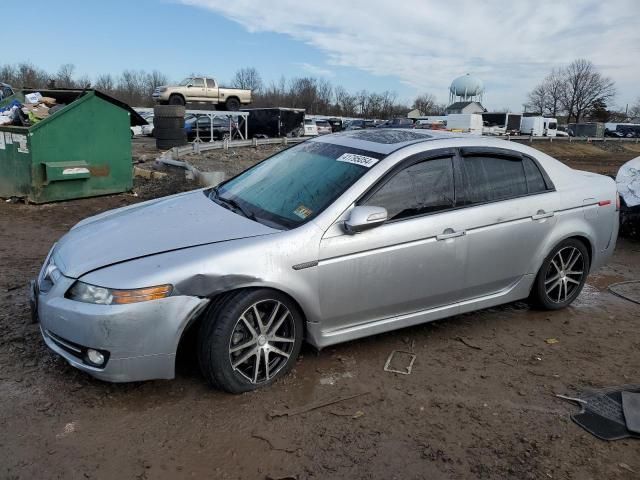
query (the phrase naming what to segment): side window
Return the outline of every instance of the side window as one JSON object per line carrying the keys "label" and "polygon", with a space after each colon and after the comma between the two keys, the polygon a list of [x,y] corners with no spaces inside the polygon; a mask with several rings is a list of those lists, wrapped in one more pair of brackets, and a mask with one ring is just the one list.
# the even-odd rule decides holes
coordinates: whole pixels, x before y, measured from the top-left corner
{"label": "side window", "polygon": [[207,87],[208,88],[214,88],[216,86],[215,83],[214,79],[208,78],[206,79]]}
{"label": "side window", "polygon": [[522,161],[518,158],[483,156],[464,156],[462,160],[462,191],[458,193],[458,204],[465,205],[489,202],[528,194],[527,184]]}
{"label": "side window", "polygon": [[527,183],[528,193],[537,193],[542,192],[548,190],[543,176],[538,167],[532,159],[525,157],[523,160],[523,164]]}
{"label": "side window", "polygon": [[451,158],[442,158],[430,160],[409,166],[396,174],[366,201],[366,205],[383,207],[387,209],[389,219],[399,219],[427,213],[435,212],[453,207],[454,201],[453,167]]}
{"label": "side window", "polygon": [[202,78],[193,78],[191,84],[195,87],[204,87],[204,79]]}

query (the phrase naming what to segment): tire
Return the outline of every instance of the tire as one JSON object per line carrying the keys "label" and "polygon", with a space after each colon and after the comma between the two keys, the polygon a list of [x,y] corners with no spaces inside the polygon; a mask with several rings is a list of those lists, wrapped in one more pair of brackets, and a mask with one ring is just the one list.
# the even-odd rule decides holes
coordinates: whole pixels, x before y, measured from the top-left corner
{"label": "tire", "polygon": [[154,126],[156,119],[164,117],[184,118],[185,112],[185,107],[178,105],[158,105],[154,107]]}
{"label": "tire", "polygon": [[154,128],[165,129],[182,130],[184,127],[184,119],[179,117],[160,117],[154,120]]}
{"label": "tire", "polygon": [[[247,289],[227,294],[212,304],[205,313],[198,334],[198,359],[202,373],[212,386],[230,393],[240,393],[267,386],[288,373],[295,363],[300,351],[303,335],[303,322],[302,315],[296,305],[285,294],[269,289]],[[258,310],[260,316],[256,317],[254,307]]]}
{"label": "tire", "polygon": [[240,107],[240,102],[237,98],[233,97],[227,99],[225,103],[225,107],[227,111],[238,111]]}
{"label": "tire", "polygon": [[187,141],[186,135],[175,138],[160,138],[156,137],[156,148],[162,150],[168,149],[179,146],[186,145]]}
{"label": "tire", "polygon": [[567,239],[556,246],[545,259],[537,275],[530,297],[532,303],[546,310],[555,310],[564,308],[571,304],[580,293],[588,276],[590,265],[589,253],[584,243],[576,239]]}
{"label": "tire", "polygon": [[171,94],[168,101],[169,105],[176,106],[184,106],[185,104],[185,100],[183,96],[176,94]]}
{"label": "tire", "polygon": [[155,137],[161,140],[179,140],[187,138],[187,133],[183,130],[168,129],[156,128],[155,131]]}

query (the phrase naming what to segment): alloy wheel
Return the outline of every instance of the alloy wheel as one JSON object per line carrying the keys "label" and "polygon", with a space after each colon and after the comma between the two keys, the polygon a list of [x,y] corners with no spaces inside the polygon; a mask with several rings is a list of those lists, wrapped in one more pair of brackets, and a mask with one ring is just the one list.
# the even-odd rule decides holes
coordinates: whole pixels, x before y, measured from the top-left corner
{"label": "alloy wheel", "polygon": [[261,300],[248,307],[238,319],[232,332],[229,344],[229,359],[233,370],[241,375],[252,384],[257,384],[269,381],[286,365],[293,351],[296,337],[295,324],[292,314],[286,306],[277,300]]}
{"label": "alloy wheel", "polygon": [[555,254],[550,263],[546,273],[544,286],[547,297],[554,303],[562,303],[568,300],[581,285],[583,280],[585,267],[583,254],[576,248],[571,245],[561,249]]}

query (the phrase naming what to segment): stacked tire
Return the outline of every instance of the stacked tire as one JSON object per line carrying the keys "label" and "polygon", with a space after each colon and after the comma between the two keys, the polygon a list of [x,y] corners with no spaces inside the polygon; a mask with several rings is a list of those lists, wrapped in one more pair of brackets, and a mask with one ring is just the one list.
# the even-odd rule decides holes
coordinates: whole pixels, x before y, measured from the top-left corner
{"label": "stacked tire", "polygon": [[161,150],[169,149],[177,146],[181,146],[187,144],[187,135],[184,126],[185,107],[178,105],[157,105],[154,109],[154,125],[153,129],[156,140],[156,147]]}

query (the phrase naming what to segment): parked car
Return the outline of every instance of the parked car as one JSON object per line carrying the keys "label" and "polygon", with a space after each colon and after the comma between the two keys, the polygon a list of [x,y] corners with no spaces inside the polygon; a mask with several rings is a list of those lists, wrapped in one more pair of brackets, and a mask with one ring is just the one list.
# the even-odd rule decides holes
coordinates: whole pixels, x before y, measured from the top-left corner
{"label": "parked car", "polygon": [[322,135],[329,134],[333,133],[332,127],[330,123],[326,120],[316,120],[315,122],[317,129],[317,131],[318,135]]}
{"label": "parked car", "polygon": [[346,125],[345,130],[358,130],[363,129],[374,128],[375,124],[373,120],[365,120],[357,119],[351,121]]}
{"label": "parked car", "polygon": [[251,103],[252,90],[220,87],[215,79],[208,77],[188,77],[177,85],[173,86],[160,86],[155,89],[152,95],[154,101],[161,104],[183,105],[194,102],[215,105],[225,110],[236,111],[243,105],[247,105]]}
{"label": "parked car", "polygon": [[228,117],[215,117],[212,119],[208,116],[189,117],[185,124],[187,126],[187,137],[190,141],[198,137],[203,140],[210,140],[213,135],[213,140],[217,140],[230,139],[234,130],[237,128],[237,123]]}
{"label": "parked car", "polygon": [[147,136],[153,136],[154,134],[154,115],[155,114],[152,113],[145,115],[142,117],[147,121],[147,125],[142,125],[141,128],[141,134]]}
{"label": "parked car", "polygon": [[200,368],[212,385],[235,393],[266,386],[285,374],[293,367],[304,339],[317,348],[526,298],[545,309],[561,309],[575,301],[589,273],[603,265],[615,249],[618,227],[617,187],[610,177],[574,170],[534,148],[503,140],[423,130],[383,129],[344,132],[318,137],[279,152],[215,188],[182,193],[105,212],[81,221],[53,246],[31,288],[31,304],[46,344],[73,366],[103,380],[121,382],[174,377],[176,352],[190,331],[195,334]]}
{"label": "parked car", "polygon": [[313,119],[305,118],[304,121],[304,131],[303,136],[318,136],[319,132],[315,122]]}
{"label": "parked car", "polygon": [[414,123],[412,119],[406,118],[393,118],[377,126],[377,128],[414,128]]}

